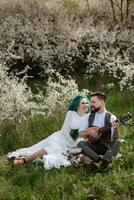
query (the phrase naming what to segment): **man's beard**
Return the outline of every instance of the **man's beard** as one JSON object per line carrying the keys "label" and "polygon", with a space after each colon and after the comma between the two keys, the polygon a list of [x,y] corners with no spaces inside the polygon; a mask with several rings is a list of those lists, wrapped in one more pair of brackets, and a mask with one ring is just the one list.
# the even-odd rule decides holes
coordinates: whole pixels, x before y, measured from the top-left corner
{"label": "man's beard", "polygon": [[[100,107],[96,108],[93,106],[91,106],[91,112],[91,113],[95,113],[99,111],[100,109]],[[93,107],[94,109],[93,111],[92,109]]]}

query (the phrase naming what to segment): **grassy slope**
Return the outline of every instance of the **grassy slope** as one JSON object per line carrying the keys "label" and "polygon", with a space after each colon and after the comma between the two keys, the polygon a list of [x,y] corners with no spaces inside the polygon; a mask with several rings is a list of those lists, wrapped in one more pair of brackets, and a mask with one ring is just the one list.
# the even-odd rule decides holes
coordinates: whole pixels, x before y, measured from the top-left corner
{"label": "grassy slope", "polygon": [[[83,167],[77,169],[73,167],[63,168],[59,170],[55,169],[49,171],[45,171],[43,167],[39,165],[32,164],[30,163],[26,165],[14,167],[9,166],[5,168],[0,161],[0,200],[22,200],[54,200],[65,200],[69,199],[82,200],[102,199],[111,200],[121,199],[124,200],[134,199],[134,173],[133,169],[134,163],[133,159],[134,133],[134,125],[132,124],[130,125],[123,125],[121,129],[123,137],[127,140],[126,144],[122,149],[122,153],[123,157],[117,160],[114,160],[109,171],[104,173],[97,173],[93,174]],[[0,150],[1,154],[4,154],[10,150],[25,146],[30,145],[42,139],[50,133],[56,130],[60,127],[62,123],[62,119],[52,119],[48,121],[44,121],[41,117],[37,117],[39,118],[28,120],[27,123],[21,125],[21,127],[17,129],[17,132],[15,132],[13,127],[9,124],[1,126],[0,131],[1,136],[0,145]],[[118,115],[122,114],[127,111],[132,111],[134,114],[134,94],[127,92],[121,93],[115,93],[109,96],[108,102],[108,109]]]}

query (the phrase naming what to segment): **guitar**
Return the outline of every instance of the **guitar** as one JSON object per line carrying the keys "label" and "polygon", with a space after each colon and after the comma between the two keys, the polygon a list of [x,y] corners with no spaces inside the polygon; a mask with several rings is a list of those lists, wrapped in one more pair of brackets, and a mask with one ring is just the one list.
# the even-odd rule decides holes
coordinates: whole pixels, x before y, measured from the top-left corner
{"label": "guitar", "polygon": [[[112,127],[112,125],[113,121],[112,123],[107,124],[107,126],[103,127],[98,129],[98,134],[97,138],[92,138],[90,135],[88,139],[90,140],[88,141],[94,141],[94,142],[100,139],[100,137],[108,131],[108,129]],[[128,112],[124,114],[116,120],[113,122],[115,122],[122,123],[123,121],[123,123],[128,122],[131,120],[132,120],[132,113],[130,112]]]}

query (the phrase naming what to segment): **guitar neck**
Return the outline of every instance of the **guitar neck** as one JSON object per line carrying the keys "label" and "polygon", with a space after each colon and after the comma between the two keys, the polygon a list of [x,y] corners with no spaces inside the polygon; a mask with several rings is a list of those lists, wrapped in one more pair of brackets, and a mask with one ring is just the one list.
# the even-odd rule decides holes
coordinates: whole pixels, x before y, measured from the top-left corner
{"label": "guitar neck", "polygon": [[[118,123],[122,122],[126,122],[130,120],[132,120],[132,113],[130,112],[123,114],[121,117],[114,121],[114,122],[118,122]],[[107,125],[101,128],[100,127],[98,131],[98,135],[97,139],[99,139],[104,132],[105,134],[108,130],[108,129],[112,127],[112,123],[108,123]]]}

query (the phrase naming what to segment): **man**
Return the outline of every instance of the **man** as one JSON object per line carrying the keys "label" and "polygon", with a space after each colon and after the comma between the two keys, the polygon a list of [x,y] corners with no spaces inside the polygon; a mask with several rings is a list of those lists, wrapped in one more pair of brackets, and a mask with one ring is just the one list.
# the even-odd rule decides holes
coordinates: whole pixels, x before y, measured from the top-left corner
{"label": "man", "polygon": [[[106,96],[104,93],[100,92],[95,92],[90,95],[91,114],[89,116],[89,121],[84,123],[88,123],[87,124],[83,124],[79,130],[79,136],[83,138],[89,138],[89,140],[87,141],[80,141],[77,146],[82,148],[82,150],[83,154],[87,156],[94,161],[93,162],[93,163],[96,168],[99,168],[104,164],[111,162],[112,156],[116,156],[118,154],[121,143],[120,140],[119,125],[116,121],[116,116],[110,113],[106,110],[106,105],[105,100],[106,102]],[[104,133],[100,136],[100,139],[98,136],[98,129],[109,125],[111,123],[112,128],[107,128]],[[86,129],[85,131],[85,127],[89,127]]]}

